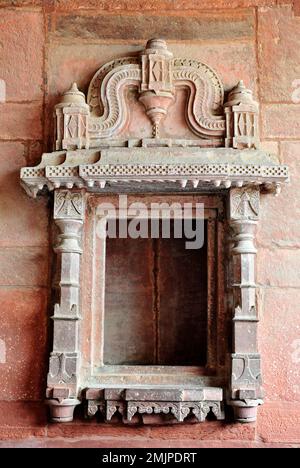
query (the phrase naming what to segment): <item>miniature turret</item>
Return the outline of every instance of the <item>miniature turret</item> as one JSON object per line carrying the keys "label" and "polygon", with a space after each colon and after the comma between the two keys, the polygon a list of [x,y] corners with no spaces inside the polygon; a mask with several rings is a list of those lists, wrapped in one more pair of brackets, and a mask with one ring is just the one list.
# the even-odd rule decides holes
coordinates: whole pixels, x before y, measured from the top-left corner
{"label": "miniature turret", "polygon": [[55,150],[67,149],[75,150],[89,147],[88,127],[89,117],[89,106],[87,105],[84,93],[78,90],[77,84],[74,82],[69,90],[63,94],[61,102],[56,105],[54,114],[56,131],[55,142]]}
{"label": "miniature turret", "polygon": [[252,91],[246,88],[242,80],[240,81],[236,87],[229,93],[228,101],[224,106],[226,118],[226,139],[225,141],[226,147],[230,147],[238,149],[249,148],[259,148],[258,116],[259,114],[259,105],[253,98]]}

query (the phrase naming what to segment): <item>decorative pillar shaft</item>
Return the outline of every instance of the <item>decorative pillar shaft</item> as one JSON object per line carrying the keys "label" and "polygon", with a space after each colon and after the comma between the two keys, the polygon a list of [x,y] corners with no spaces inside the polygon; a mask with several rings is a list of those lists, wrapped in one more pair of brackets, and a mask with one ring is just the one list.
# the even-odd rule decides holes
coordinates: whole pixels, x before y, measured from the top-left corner
{"label": "decorative pillar shaft", "polygon": [[233,322],[233,341],[232,345],[230,385],[228,395],[228,403],[233,406],[236,420],[243,422],[251,422],[256,420],[257,406],[262,403],[260,356],[257,349],[257,327],[258,319],[256,303],[256,284],[255,280],[256,266],[256,249],[254,244],[256,227],[258,219],[260,194],[257,188],[245,188],[243,189],[231,189],[229,197],[229,221],[232,233],[230,254],[232,264],[230,281],[232,290]]}
{"label": "decorative pillar shaft", "polygon": [[72,420],[74,408],[79,402],[77,398],[80,359],[79,346],[80,298],[80,263],[82,251],[81,246],[81,239],[84,216],[84,196],[82,192],[71,192],[67,190],[55,191],[54,204],[54,220],[59,229],[57,241],[54,250],[58,256],[60,269],[60,297],[59,304],[55,305],[53,318],[54,322],[53,350],[50,357],[50,361],[48,379],[47,398],[52,398],[47,402],[50,406],[52,419],[60,422]]}

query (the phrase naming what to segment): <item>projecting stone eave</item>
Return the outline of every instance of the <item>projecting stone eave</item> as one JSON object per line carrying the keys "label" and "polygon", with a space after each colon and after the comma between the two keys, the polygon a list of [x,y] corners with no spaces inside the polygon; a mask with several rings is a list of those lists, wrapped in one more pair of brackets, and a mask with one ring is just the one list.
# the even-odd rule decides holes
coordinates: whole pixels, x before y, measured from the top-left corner
{"label": "projecting stone eave", "polygon": [[276,162],[276,157],[262,150],[246,149],[240,150],[229,148],[165,147],[114,147],[101,147],[89,150],[59,151],[43,154],[40,164],[34,167],[25,167],[21,169],[21,184],[29,195],[34,197],[38,194],[60,188],[77,188],[96,193],[106,192],[113,193],[120,193],[128,191],[147,192],[183,191],[188,192],[194,191],[201,192],[223,190],[231,187],[254,186],[260,186],[262,190],[278,193],[283,183],[289,182],[289,170],[287,166]]}

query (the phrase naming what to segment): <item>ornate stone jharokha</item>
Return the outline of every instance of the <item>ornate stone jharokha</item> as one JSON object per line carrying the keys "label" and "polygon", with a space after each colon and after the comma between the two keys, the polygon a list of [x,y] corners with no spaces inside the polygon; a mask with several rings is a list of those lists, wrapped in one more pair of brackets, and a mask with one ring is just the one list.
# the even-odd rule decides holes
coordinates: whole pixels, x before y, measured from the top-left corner
{"label": "ornate stone jharokha", "polygon": [[[26,167],[21,170],[21,183],[30,196],[54,193],[54,220],[57,230],[54,248],[56,255],[56,273],[54,281],[54,331],[48,378],[47,399],[53,421],[71,421],[75,406],[84,401],[87,418],[96,415],[108,421],[117,417],[128,423],[156,417],[183,421],[187,420],[204,421],[209,414],[218,419],[224,419],[224,408],[233,408],[236,421],[248,422],[255,421],[257,408],[262,402],[260,356],[257,347],[258,317],[255,276],[255,231],[259,216],[260,195],[266,193],[279,193],[281,185],[289,180],[288,168],[276,162],[275,158],[259,148],[258,105],[241,81],[229,94],[225,103],[223,86],[219,77],[210,67],[196,60],[174,57],[162,39],[150,40],[139,56],[121,58],[104,65],[97,71],[90,84],[87,97],[73,84],[55,107],[55,150],[42,156],[41,163],[35,167]],[[152,196],[185,200],[195,198],[204,203],[208,229],[208,277],[207,364],[201,368],[151,365],[115,366],[104,365],[103,357],[105,290],[105,239],[96,240],[97,204],[102,200],[114,201],[114,195],[126,193],[139,200],[141,196],[150,201]],[[232,347],[228,349],[227,322],[232,320]],[[226,259],[226,276],[222,270]]]}

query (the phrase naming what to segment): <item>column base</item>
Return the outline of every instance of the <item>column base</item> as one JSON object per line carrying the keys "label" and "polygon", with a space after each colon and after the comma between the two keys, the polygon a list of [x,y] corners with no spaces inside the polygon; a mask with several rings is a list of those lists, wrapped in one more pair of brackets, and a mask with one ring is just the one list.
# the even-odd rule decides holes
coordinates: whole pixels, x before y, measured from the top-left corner
{"label": "column base", "polygon": [[78,399],[64,399],[60,401],[53,399],[49,400],[46,400],[46,404],[50,407],[50,418],[52,422],[57,422],[61,423],[66,422],[70,422],[73,420],[73,416],[75,407],[81,403]]}
{"label": "column base", "polygon": [[226,403],[233,407],[234,414],[234,418],[236,422],[245,423],[251,423],[257,421],[257,409],[259,405],[263,404],[263,400],[247,400],[243,401],[239,400],[232,400]]}

